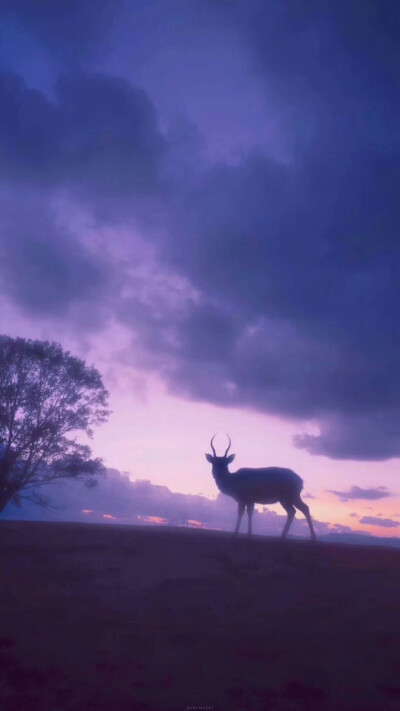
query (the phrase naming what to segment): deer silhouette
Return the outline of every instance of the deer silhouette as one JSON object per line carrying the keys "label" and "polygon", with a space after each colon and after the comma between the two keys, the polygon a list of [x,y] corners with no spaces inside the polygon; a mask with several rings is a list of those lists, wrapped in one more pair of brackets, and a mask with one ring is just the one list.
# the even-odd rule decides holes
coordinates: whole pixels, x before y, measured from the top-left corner
{"label": "deer silhouette", "polygon": [[277,467],[255,468],[242,468],[234,473],[229,472],[228,466],[235,458],[234,454],[228,455],[231,445],[231,441],[228,434],[229,444],[223,456],[217,456],[213,443],[215,434],[210,442],[213,453],[205,455],[208,462],[212,464],[212,473],[219,490],[236,500],[238,504],[238,516],[234,535],[238,534],[245,508],[247,508],[248,518],[248,535],[252,535],[252,519],[255,503],[270,504],[279,502],[287,513],[287,520],[282,532],[281,539],[285,538],[294,518],[297,508],[304,514],[308,524],[312,541],[316,539],[315,533],[309,509],[301,498],[300,493],[303,487],[303,481],[296,473],[289,469]]}

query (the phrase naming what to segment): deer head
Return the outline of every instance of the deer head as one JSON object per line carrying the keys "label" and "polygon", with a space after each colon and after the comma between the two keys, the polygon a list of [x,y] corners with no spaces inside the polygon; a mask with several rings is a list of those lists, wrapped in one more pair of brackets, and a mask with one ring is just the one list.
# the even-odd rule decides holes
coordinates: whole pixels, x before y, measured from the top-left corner
{"label": "deer head", "polygon": [[229,435],[228,436],[229,443],[227,448],[223,456],[217,456],[213,443],[216,435],[214,435],[211,440],[210,444],[214,455],[208,454],[205,455],[208,462],[212,464],[213,468],[213,473],[228,471],[227,470],[228,465],[235,459],[235,454],[228,455],[231,445],[231,441]]}

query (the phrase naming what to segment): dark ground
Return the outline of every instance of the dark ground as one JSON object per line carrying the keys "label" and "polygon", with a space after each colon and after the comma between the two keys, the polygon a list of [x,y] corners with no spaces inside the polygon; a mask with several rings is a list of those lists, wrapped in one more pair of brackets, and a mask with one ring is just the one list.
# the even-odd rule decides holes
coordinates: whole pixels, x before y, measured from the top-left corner
{"label": "dark ground", "polygon": [[390,711],[400,709],[400,550],[291,540],[284,543],[269,538],[233,539],[224,533],[177,529],[2,521],[0,525],[0,560],[2,575],[0,590],[0,711],[130,711],[196,709],[288,711]]}

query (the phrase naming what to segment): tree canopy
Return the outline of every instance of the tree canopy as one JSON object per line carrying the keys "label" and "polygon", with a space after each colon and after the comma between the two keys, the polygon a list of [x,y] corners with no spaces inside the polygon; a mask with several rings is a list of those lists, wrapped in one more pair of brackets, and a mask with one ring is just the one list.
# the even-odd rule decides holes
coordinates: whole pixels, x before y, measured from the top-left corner
{"label": "tree canopy", "polygon": [[76,478],[88,481],[103,468],[101,460],[92,458],[90,446],[77,442],[77,434],[84,432],[91,438],[94,427],[106,421],[110,413],[108,406],[108,393],[103,384],[100,373],[93,367],[87,366],[84,361],[63,350],[58,343],[0,336],[0,513],[11,499],[17,502],[24,497],[44,504],[44,499],[36,492],[39,487],[52,481],[64,478]]}

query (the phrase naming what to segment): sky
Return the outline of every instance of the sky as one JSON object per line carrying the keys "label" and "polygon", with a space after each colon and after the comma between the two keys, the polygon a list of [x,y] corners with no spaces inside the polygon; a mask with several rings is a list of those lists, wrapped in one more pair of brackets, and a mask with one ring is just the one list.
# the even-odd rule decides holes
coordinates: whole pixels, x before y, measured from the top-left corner
{"label": "sky", "polygon": [[94,436],[93,450],[109,467],[177,494],[215,499],[218,493],[204,456],[215,431],[222,450],[229,431],[238,466],[290,466],[303,477],[312,514],[322,526],[343,527],[380,536],[399,535],[400,378],[399,265],[399,115],[400,7],[390,0],[251,0],[101,0],[3,0],[0,6],[0,254],[1,333],[54,340],[99,369],[110,392],[112,417]]}

